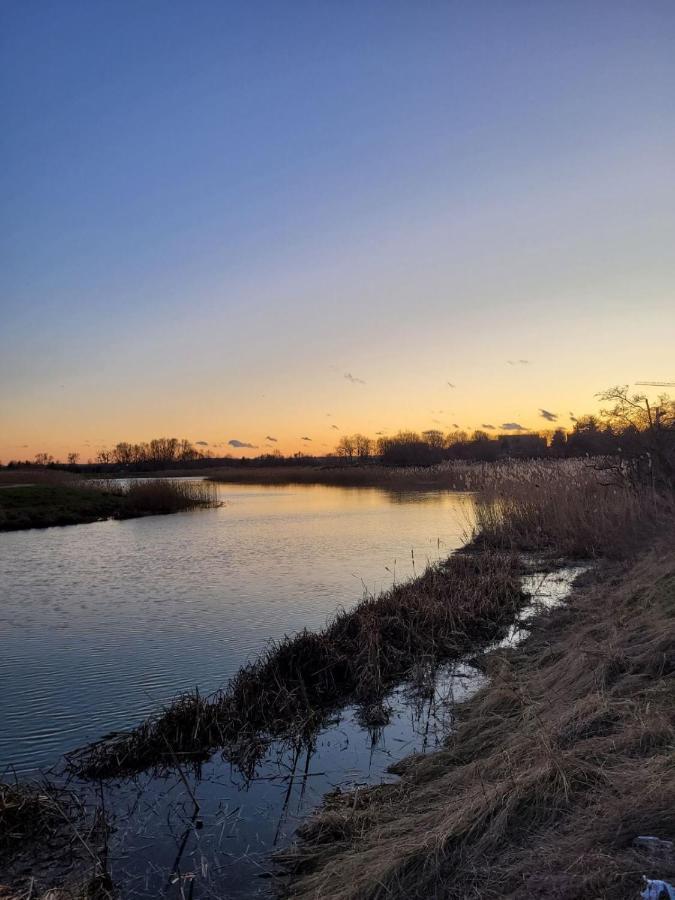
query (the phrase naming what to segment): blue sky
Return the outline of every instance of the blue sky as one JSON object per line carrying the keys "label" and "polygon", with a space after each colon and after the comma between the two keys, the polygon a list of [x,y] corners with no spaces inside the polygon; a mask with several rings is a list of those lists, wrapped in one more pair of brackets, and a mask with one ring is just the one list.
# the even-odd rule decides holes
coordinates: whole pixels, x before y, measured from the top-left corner
{"label": "blue sky", "polygon": [[[496,419],[536,425],[537,408],[591,407],[593,392],[615,382],[669,377],[675,328],[672,249],[675,227],[675,8],[672,3],[570,2],[446,3],[17,2],[4,1],[1,9],[0,100],[2,113],[0,355],[0,456],[94,445],[170,432],[215,443],[233,438],[257,444],[266,433],[281,432],[284,449],[297,449],[301,434],[329,443],[326,412],[339,417],[346,431],[428,427],[431,408],[467,427]],[[511,357],[530,360],[527,374],[505,364]],[[449,399],[446,378],[459,385]],[[348,382],[349,371],[367,383]]]}

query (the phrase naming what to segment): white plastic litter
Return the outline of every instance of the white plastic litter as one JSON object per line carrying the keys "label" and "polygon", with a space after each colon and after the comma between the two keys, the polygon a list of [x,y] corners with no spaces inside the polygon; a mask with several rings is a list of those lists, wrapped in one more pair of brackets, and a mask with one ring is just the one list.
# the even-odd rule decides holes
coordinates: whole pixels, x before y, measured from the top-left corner
{"label": "white plastic litter", "polygon": [[641,894],[642,900],[675,900],[675,889],[671,884],[661,880],[655,880],[644,878],[646,885],[645,889]]}

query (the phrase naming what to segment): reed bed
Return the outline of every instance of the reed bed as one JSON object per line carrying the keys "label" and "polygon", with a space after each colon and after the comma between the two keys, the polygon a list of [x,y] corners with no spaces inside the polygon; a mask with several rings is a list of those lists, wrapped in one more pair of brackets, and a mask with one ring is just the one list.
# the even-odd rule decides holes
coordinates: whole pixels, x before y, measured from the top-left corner
{"label": "reed bed", "polygon": [[393,490],[439,490],[478,491],[495,488],[509,482],[532,483],[551,474],[562,479],[577,480],[594,474],[603,461],[599,459],[592,461],[581,459],[555,460],[520,460],[507,459],[495,462],[478,462],[454,460],[430,466],[387,466],[369,463],[295,466],[273,466],[225,467],[204,473],[211,481],[231,483],[270,484],[320,484],[332,486],[377,487]]}
{"label": "reed bed", "polygon": [[156,479],[133,481],[122,490],[123,505],[119,514],[119,518],[132,517],[140,515],[165,514],[202,508],[214,508],[220,505],[215,485],[203,480],[185,480]]}
{"label": "reed bed", "polygon": [[202,760],[220,747],[231,761],[246,767],[256,760],[272,739],[311,735],[333,709],[351,701],[373,706],[389,689],[421,664],[432,665],[460,655],[475,644],[496,638],[512,620],[527,598],[521,588],[519,563],[512,554],[489,550],[480,555],[458,554],[429,569],[418,578],[375,597],[367,597],[352,610],[339,612],[322,633],[303,632],[271,644],[258,660],[241,669],[225,690],[205,698],[196,693],[180,695],[163,713],[128,733],[113,736],[70,756],[69,769],[90,778],[129,774],[158,765],[172,766],[185,759]]}
{"label": "reed bed", "polygon": [[460,720],[445,749],[424,757],[413,757],[392,768],[401,776],[398,783],[329,796],[323,808],[301,829],[299,845],[277,856],[284,891],[297,900],[417,900],[503,897],[572,900],[599,897],[633,900],[644,886],[642,876],[675,881],[675,556],[672,530],[636,563],[606,565],[597,575],[595,583],[576,593],[568,605],[539,620],[529,640],[518,651],[502,651],[489,657],[490,683],[459,710]]}
{"label": "reed bed", "polygon": [[581,558],[601,557],[619,559],[643,546],[644,540],[652,538],[671,522],[675,513],[673,498],[613,478],[606,468],[578,460],[553,462],[535,461],[487,465],[466,473],[466,484],[475,488],[476,542],[482,545],[522,551],[540,551],[554,555]]}

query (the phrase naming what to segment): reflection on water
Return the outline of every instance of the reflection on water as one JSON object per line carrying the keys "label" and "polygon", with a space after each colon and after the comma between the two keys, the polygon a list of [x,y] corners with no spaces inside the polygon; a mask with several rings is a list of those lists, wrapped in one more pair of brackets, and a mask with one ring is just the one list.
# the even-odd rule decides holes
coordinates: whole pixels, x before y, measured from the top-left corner
{"label": "reflection on water", "polygon": [[443,668],[431,690],[422,694],[401,687],[387,699],[393,710],[390,722],[379,730],[362,727],[357,710],[348,708],[314,738],[311,744],[274,743],[252,777],[246,777],[216,754],[197,774],[186,769],[161,778],[145,775],[130,780],[105,784],[105,805],[114,815],[110,852],[111,875],[126,897],[148,898],[193,896],[203,898],[249,898],[268,894],[273,851],[289,845],[297,827],[328,791],[390,781],[387,767],[410,753],[436,748],[451,728],[454,705],[483,683],[483,675],[466,664]]}
{"label": "reflection on water", "polygon": [[222,686],[240,665],[257,654],[266,641],[305,627],[320,629],[339,606],[352,606],[365,589],[375,592],[405,578],[457,547],[470,524],[471,506],[466,496],[450,493],[391,493],[380,490],[310,486],[219,486],[222,508],[160,517],[0,534],[0,625],[2,640],[0,707],[0,771],[10,764],[20,771],[54,764],[62,753],[110,731],[131,727],[180,690],[197,686],[205,693]]}
{"label": "reflection on water", "polygon": [[[307,743],[275,742],[253,772],[244,773],[224,760],[218,753],[196,771],[186,768],[160,777],[147,774],[129,780],[106,783],[103,789],[106,809],[112,814],[114,830],[110,846],[110,872],[125,896],[147,900],[156,897],[236,898],[240,900],[269,895],[269,879],[274,873],[273,852],[291,844],[297,828],[320,803],[327,792],[338,789],[343,791],[393,780],[387,767],[412,753],[429,751],[441,746],[453,727],[456,704],[472,695],[487,681],[481,671],[463,660],[443,667],[432,676],[393,690],[385,700],[392,713],[386,725],[366,728],[357,708],[348,706]],[[557,605],[568,595],[572,580],[587,567],[575,567],[547,575],[533,574],[523,580],[532,597],[504,638],[491,647],[513,646],[526,636],[529,619],[541,610]]]}

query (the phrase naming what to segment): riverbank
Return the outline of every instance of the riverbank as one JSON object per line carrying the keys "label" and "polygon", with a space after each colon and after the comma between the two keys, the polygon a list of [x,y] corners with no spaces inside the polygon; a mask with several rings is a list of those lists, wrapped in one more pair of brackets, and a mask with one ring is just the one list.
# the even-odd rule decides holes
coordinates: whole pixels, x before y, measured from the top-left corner
{"label": "riverbank", "polygon": [[[444,764],[449,749],[429,757],[431,770],[418,757],[393,768],[402,778],[389,794],[383,787],[348,793],[344,777],[328,779],[321,792],[340,782],[345,793],[331,793],[321,814],[309,822],[294,853],[277,856],[281,888],[304,897],[328,897],[346,882],[337,878],[342,856],[361,852],[359,837],[372,842],[353,898],[396,896],[429,897],[502,896],[498,882],[480,869],[484,855],[512,888],[506,896],[524,896],[517,879],[528,878],[528,896],[581,897],[610,895],[601,881],[563,882],[551,861],[541,883],[522,868],[508,882],[507,860],[538,855],[537,840],[564,841],[568,815],[581,815],[610,772],[609,793],[597,795],[608,810],[626,790],[621,773],[637,759],[670,805],[668,769],[651,762],[666,747],[672,755],[672,603],[672,572],[650,557],[657,545],[672,555],[672,504],[668,498],[599,481],[595,470],[557,471],[510,467],[475,495],[477,531],[469,545],[413,580],[341,612],[324,631],[297,633],[270,646],[259,658],[239,671],[226,689],[207,698],[196,691],[184,694],[130,731],[116,732],[68,757],[68,772],[89,779],[87,791],[132,775],[153,786],[154,803],[163,803],[172,783],[202,804],[203,828],[186,822],[188,841],[207,840],[211,800],[201,779],[205,770],[215,779],[217,803],[222,801],[223,758],[232,781],[253,789],[267,752],[283,757],[286,797],[290,797],[297,763],[305,757],[304,781],[326,775],[316,741],[338,741],[337,718],[346,703],[362,732],[385,728],[398,691],[435,704],[435,679],[445,661],[485,673],[493,680],[475,715],[450,703],[444,725],[451,727],[452,766]],[[525,648],[481,655],[511,631],[510,625],[532,615],[521,581],[527,551],[534,553],[538,572],[566,563],[572,551],[594,563],[595,574],[578,585],[569,614],[538,620]],[[649,785],[643,779],[629,796],[635,810],[619,809],[623,821],[644,807],[648,814],[636,823],[658,838],[668,825],[647,803]],[[458,808],[463,818],[444,843],[425,807],[428,796],[413,804],[415,792],[436,777],[436,825],[453,821]],[[650,861],[638,856],[633,869],[623,870],[624,856],[615,863],[612,895],[634,897],[636,867]],[[486,877],[487,893],[460,868],[466,852],[469,869]],[[388,746],[392,756],[431,746],[423,742]],[[276,827],[260,858],[266,873],[278,831]],[[379,841],[380,820],[387,833],[402,834],[401,845]],[[594,862],[593,852],[582,845],[579,871]],[[625,713],[638,737],[631,745],[621,723]],[[645,866],[645,874],[667,877],[667,867]],[[600,834],[601,860],[613,849]],[[369,863],[391,865],[391,872],[368,870]],[[641,559],[645,576],[630,587]],[[625,587],[633,598],[614,607]],[[632,639],[623,643],[621,628],[632,628]],[[257,834],[265,825],[253,818],[249,824]],[[651,596],[668,588],[663,603]],[[377,807],[380,795],[392,818]],[[584,824],[571,817],[571,830]],[[131,824],[119,818],[121,833]],[[408,821],[409,802],[416,818]]]}
{"label": "riverbank", "polygon": [[672,881],[675,877],[673,846],[639,839],[642,835],[672,842],[675,832],[675,534],[671,529],[634,561],[604,565],[564,606],[537,620],[529,640],[519,649],[494,652],[485,660],[490,684],[460,709],[460,720],[445,749],[427,756],[407,759],[392,767],[401,777],[397,783],[351,793],[333,792],[317,815],[300,829],[300,843],[277,859],[287,874],[285,889],[293,898],[335,900],[394,898],[538,897],[579,898],[609,896],[634,900],[643,885],[641,876]]}
{"label": "riverbank", "polygon": [[152,717],[132,731],[114,735],[69,756],[69,771],[89,779],[126,776],[157,767],[171,770],[175,765],[204,762],[216,750],[245,771],[251,769],[274,740],[309,742],[331,714],[348,704],[358,704],[364,722],[387,720],[386,694],[416,671],[430,680],[439,665],[501,637],[528,599],[521,586],[522,567],[511,553],[485,550],[479,554],[457,553],[419,576],[376,597],[366,597],[350,610],[338,612],[323,632],[304,631],[271,645],[256,661],[242,668],[225,689],[205,698],[197,691],[177,697],[159,716]]}
{"label": "riverbank", "polygon": [[122,519],[169,513],[192,509],[218,506],[214,486],[201,482],[138,482],[127,486],[111,483],[97,485],[70,478],[62,481],[51,480],[36,484],[5,485],[0,488],[0,531],[8,531],[89,523],[111,518]]}

